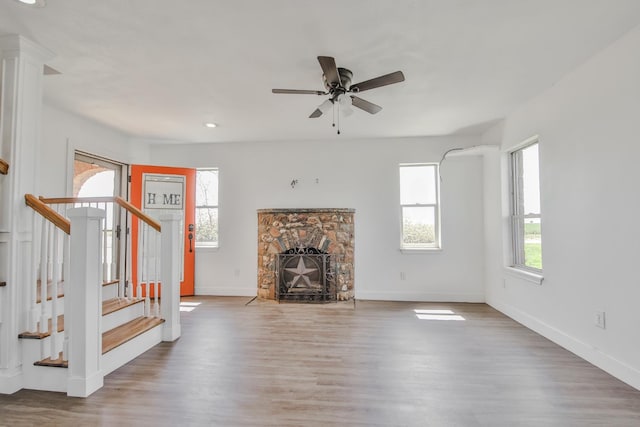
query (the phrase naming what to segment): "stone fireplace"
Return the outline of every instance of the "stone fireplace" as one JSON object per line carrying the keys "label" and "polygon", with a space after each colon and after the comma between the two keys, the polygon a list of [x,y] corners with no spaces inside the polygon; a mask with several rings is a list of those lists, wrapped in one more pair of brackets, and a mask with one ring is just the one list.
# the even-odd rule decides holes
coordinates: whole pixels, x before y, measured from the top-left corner
{"label": "stone fireplace", "polygon": [[321,303],[353,299],[354,294],[354,209],[313,208],[303,209],[258,209],[258,298],[287,302]]}

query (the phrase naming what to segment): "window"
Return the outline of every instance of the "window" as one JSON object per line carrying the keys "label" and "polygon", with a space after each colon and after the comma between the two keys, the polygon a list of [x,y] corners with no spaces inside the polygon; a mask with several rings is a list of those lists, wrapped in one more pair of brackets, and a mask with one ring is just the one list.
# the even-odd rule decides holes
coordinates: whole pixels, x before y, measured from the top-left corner
{"label": "window", "polygon": [[400,166],[400,186],[402,233],[401,249],[430,249],[439,248],[440,244],[439,219],[439,207],[438,168],[437,164],[405,164]]}
{"label": "window", "polygon": [[218,169],[199,169],[196,173],[196,247],[218,247]]}
{"label": "window", "polygon": [[538,142],[537,140],[515,151],[510,154],[511,176],[512,187],[511,192],[511,216],[513,247],[513,266],[536,272],[542,272],[542,251],[539,173]]}

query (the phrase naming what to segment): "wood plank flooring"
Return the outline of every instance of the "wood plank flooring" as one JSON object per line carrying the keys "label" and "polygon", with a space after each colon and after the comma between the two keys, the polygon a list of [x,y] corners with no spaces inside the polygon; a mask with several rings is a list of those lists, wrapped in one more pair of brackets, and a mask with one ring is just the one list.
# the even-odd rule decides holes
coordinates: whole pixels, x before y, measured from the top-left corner
{"label": "wood plank flooring", "polygon": [[[0,395],[0,425],[235,426],[621,426],[640,426],[640,392],[625,384],[483,304],[410,303],[357,301],[357,305],[309,305],[248,302],[251,298],[191,297],[182,299],[194,310],[182,312],[182,337],[174,343],[163,343],[106,377],[104,387],[86,399],[68,398],[64,394],[23,390],[10,396]],[[448,309],[466,320],[419,320],[413,310]]]}

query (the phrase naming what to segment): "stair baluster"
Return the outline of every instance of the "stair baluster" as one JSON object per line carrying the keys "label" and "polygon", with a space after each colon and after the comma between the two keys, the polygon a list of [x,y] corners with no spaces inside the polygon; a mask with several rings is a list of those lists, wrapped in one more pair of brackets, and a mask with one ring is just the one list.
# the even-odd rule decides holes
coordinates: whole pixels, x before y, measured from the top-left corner
{"label": "stair baluster", "polygon": [[60,231],[55,227],[52,229],[53,237],[52,241],[53,253],[52,291],[51,310],[51,316],[50,355],[51,359],[57,359],[60,351],[59,345],[58,320],[58,316],[60,314],[58,299],[59,290],[60,270],[59,256],[60,252],[59,243],[59,237]]}
{"label": "stair baluster", "polygon": [[147,317],[151,317],[150,286],[150,273],[149,269],[150,257],[149,232],[149,228],[147,224],[143,224],[143,250],[142,250],[144,259],[143,260],[143,278],[145,286],[145,312]]}
{"label": "stair baluster", "polygon": [[158,299],[159,291],[160,275],[161,271],[160,268],[161,246],[161,233],[154,232],[155,239],[154,256],[154,308],[153,315],[156,317],[160,317],[160,309]]}
{"label": "stair baluster", "polygon": [[126,237],[126,266],[122,266],[126,271],[126,293],[127,299],[133,299],[134,288],[133,290],[134,283],[132,280],[132,239],[130,233],[131,226],[132,222],[132,214],[126,210],[126,220],[125,224],[126,230],[125,229]]}
{"label": "stair baluster", "polygon": [[39,249],[36,237],[40,235],[39,228],[40,221],[37,220],[41,217],[33,213],[32,221],[33,239],[31,247],[31,274],[30,272],[31,285],[28,327],[28,331],[36,331],[38,327],[38,308],[37,304],[38,294],[38,267],[39,263],[38,258]]}
{"label": "stair baluster", "polygon": [[[40,305],[40,319],[37,332],[41,333],[46,332],[47,328],[46,307],[48,297],[47,290],[47,280],[48,276],[47,269],[48,264],[47,259],[47,253],[48,245],[47,241],[48,233],[48,222],[43,216],[41,225],[40,242]],[[47,357],[43,355],[42,358]]]}

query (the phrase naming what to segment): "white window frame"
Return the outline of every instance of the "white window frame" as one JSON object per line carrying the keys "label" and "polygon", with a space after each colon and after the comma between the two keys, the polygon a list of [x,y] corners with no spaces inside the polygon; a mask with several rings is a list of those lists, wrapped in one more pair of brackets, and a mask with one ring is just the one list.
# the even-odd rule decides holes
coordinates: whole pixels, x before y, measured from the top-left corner
{"label": "white window frame", "polygon": [[[220,217],[219,200],[219,182],[220,174],[218,168],[196,168],[196,187],[198,183],[197,180],[197,173],[200,172],[212,171],[216,171],[218,175],[218,187],[216,190],[218,193],[218,204],[214,205],[195,205],[195,211],[196,221],[198,217],[198,209],[216,209],[217,213],[217,217],[218,223],[217,222],[218,232],[218,240],[215,242],[199,242],[196,237],[195,244],[196,249],[215,249],[219,248],[220,238],[219,234],[220,232],[220,225],[219,221]],[[198,225],[196,222],[196,227]]]}
{"label": "white window frame", "polygon": [[[409,253],[414,252],[422,252],[437,251],[441,250],[441,238],[440,225],[441,221],[440,208],[440,194],[439,163],[400,163],[398,170],[399,176],[402,168],[413,167],[433,167],[435,191],[435,203],[426,203],[404,204],[400,200],[400,251]],[[417,245],[406,245],[404,242],[404,207],[422,207],[426,208],[433,207],[434,211],[434,242],[429,244]],[[400,187],[400,194],[403,192]],[[398,184],[402,185],[401,180]]]}
{"label": "white window frame", "polygon": [[524,150],[534,145],[538,145],[539,151],[539,138],[535,136],[528,139],[514,149],[508,152],[509,156],[510,192],[510,227],[512,244],[511,249],[512,260],[510,268],[521,270],[541,276],[544,270],[525,265],[524,225],[527,219],[537,219],[541,221],[542,216],[541,212],[524,212],[524,183],[522,177],[523,170],[522,159],[522,154]]}

